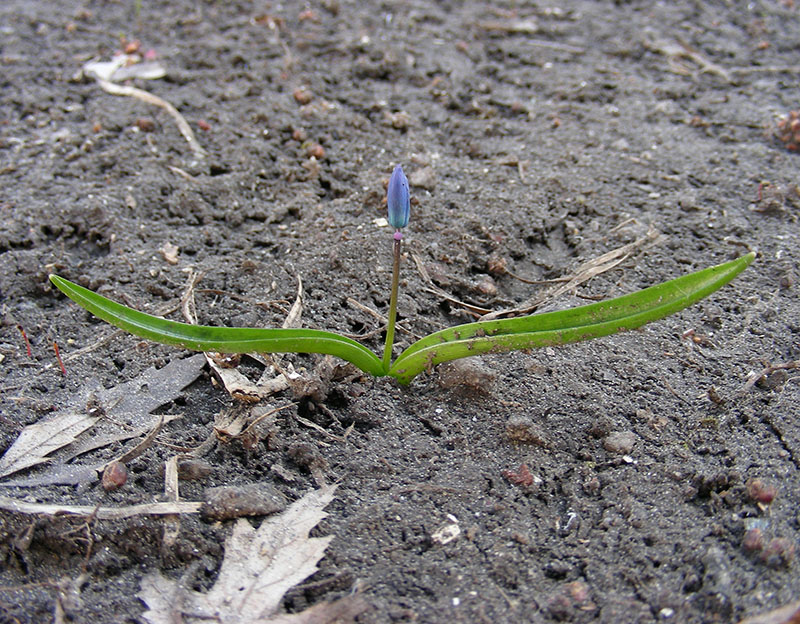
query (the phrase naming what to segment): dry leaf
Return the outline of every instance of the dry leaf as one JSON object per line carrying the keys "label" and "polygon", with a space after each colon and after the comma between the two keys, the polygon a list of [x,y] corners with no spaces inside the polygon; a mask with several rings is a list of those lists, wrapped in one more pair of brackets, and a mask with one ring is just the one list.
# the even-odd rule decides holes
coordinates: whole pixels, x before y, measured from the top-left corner
{"label": "dry leaf", "polygon": [[6,476],[13,473],[47,461],[47,455],[75,441],[78,435],[94,425],[98,417],[72,411],[61,413],[50,419],[30,425],[24,429],[17,439],[0,460],[0,477]]}
{"label": "dry leaf", "polygon": [[[270,624],[277,610],[286,591],[316,571],[318,562],[333,537],[309,538],[309,531],[326,516],[322,509],[332,500],[336,485],[310,492],[287,508],[283,513],[265,520],[257,530],[247,520],[241,519],[236,522],[231,536],[226,540],[224,557],[216,583],[207,594],[184,589],[178,581],[168,579],[156,572],[143,577],[139,596],[149,608],[142,616],[152,624],[171,624],[175,622],[213,621],[222,624]],[[323,622],[327,620],[310,619],[307,619],[296,622]]]}
{"label": "dry leaf", "polygon": [[[199,354],[188,358],[174,361],[161,369],[149,368],[135,379],[108,390],[99,390],[93,393],[86,390],[94,385],[89,381],[83,393],[84,397],[91,394],[99,407],[99,414],[105,413],[116,421],[125,422],[133,427],[152,426],[150,412],[178,396],[182,389],[197,378],[204,365],[204,357]],[[71,407],[60,412],[55,417],[27,426],[0,460],[0,478],[49,460],[48,455],[74,442],[78,436],[96,424],[101,416],[87,414],[85,405]],[[60,467],[53,469],[64,472]]]}
{"label": "dry leaf", "polygon": [[112,82],[122,82],[133,78],[146,79],[159,79],[166,75],[166,69],[157,61],[144,61],[137,55],[119,54],[109,61],[92,60],[84,64],[82,68],[82,74],[91,78],[106,80]]}

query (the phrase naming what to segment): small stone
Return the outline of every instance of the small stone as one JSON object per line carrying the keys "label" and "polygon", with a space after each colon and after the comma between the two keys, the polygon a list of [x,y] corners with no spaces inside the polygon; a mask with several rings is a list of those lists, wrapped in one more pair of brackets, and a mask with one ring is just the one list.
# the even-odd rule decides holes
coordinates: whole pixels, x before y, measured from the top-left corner
{"label": "small stone", "polygon": [[287,450],[287,455],[292,461],[300,467],[308,470],[313,473],[316,470],[323,470],[327,468],[327,464],[317,448],[308,443],[301,442],[291,445]]}
{"label": "small stone", "polygon": [[410,185],[431,191],[436,187],[436,175],[434,170],[431,166],[427,166],[413,172],[409,177]]}
{"label": "small stone", "polygon": [[517,471],[507,470],[501,471],[502,476],[507,479],[511,483],[520,486],[529,487],[541,483],[541,479],[533,475],[527,465],[524,463],[520,465]]}
{"label": "small stone", "polygon": [[764,546],[763,533],[761,529],[757,528],[754,528],[747,531],[743,539],[742,546],[743,549],[748,552],[754,552],[761,551]]}
{"label": "small stone", "polygon": [[761,554],[761,560],[769,567],[773,568],[788,567],[794,559],[795,551],[795,545],[791,539],[780,537],[771,540],[764,548]]}
{"label": "small stone", "polygon": [[609,452],[623,455],[628,454],[633,450],[637,437],[635,433],[631,431],[614,431],[604,438],[603,443],[605,450]]}
{"label": "small stone", "polygon": [[110,492],[118,489],[124,486],[127,480],[128,471],[124,463],[117,461],[113,461],[107,465],[103,472],[101,483],[104,490]]}
{"label": "small stone", "polygon": [[746,482],[747,493],[750,498],[755,501],[764,505],[769,505],[775,498],[778,492],[777,487],[771,484],[766,484],[760,479],[751,479]]}
{"label": "small stone", "polygon": [[507,437],[510,441],[525,444],[531,444],[544,447],[548,446],[548,442],[534,422],[531,418],[523,415],[513,415],[507,420],[505,431]]}
{"label": "small stone", "polygon": [[138,129],[144,132],[153,132],[156,126],[154,121],[148,118],[138,118],[136,121],[136,125]]}
{"label": "small stone", "polygon": [[384,113],[384,120],[385,124],[399,130],[403,130],[407,129],[410,123],[410,115],[404,111],[400,111],[393,113],[389,113],[388,111]]}
{"label": "small stone", "polygon": [[487,262],[487,269],[490,274],[497,275],[502,275],[507,272],[508,262],[506,258],[497,254],[491,254]]}
{"label": "small stone", "polygon": [[178,461],[177,470],[179,480],[199,480],[208,477],[213,471],[213,467],[206,461],[198,459],[184,459]]}
{"label": "small stone", "polygon": [[439,382],[442,387],[448,389],[463,387],[485,392],[490,390],[496,379],[496,373],[477,360],[471,358],[445,363],[438,367]]}
{"label": "small stone", "polygon": [[313,98],[313,94],[308,88],[304,87],[299,87],[293,91],[293,97],[299,104],[304,105],[309,103]]}
{"label": "small stone", "polygon": [[620,138],[612,143],[611,147],[619,151],[627,151],[630,149],[630,145],[628,141],[624,138]]}
{"label": "small stone", "polygon": [[491,297],[497,296],[498,289],[495,282],[490,275],[485,275],[475,283],[475,288],[480,294]]}
{"label": "small stone", "polygon": [[286,507],[285,498],[272,485],[255,483],[241,486],[223,486],[210,488],[205,491],[205,499],[200,512],[205,519],[212,520],[223,520],[247,516],[253,516],[268,515],[283,511]]}
{"label": "small stone", "polygon": [[781,369],[770,372],[759,380],[756,385],[760,388],[767,390],[780,390],[788,379],[788,374],[786,370]]}
{"label": "small stone", "polygon": [[584,482],[582,486],[585,493],[590,495],[594,495],[600,492],[602,486],[600,481],[597,476],[592,476]]}
{"label": "small stone", "polygon": [[558,621],[564,621],[568,619],[572,616],[573,610],[572,600],[564,594],[559,592],[547,599],[546,608],[552,618]]}
{"label": "small stone", "polygon": [[604,438],[611,432],[612,422],[607,416],[599,416],[594,422],[588,430],[588,433],[595,438]]}
{"label": "small stone", "polygon": [[313,157],[319,160],[325,158],[325,150],[320,144],[316,143],[310,143],[306,148],[306,152],[309,157]]}
{"label": "small stone", "polygon": [[567,584],[565,589],[570,597],[576,602],[580,604],[586,603],[589,599],[589,590],[587,585],[580,581],[574,581]]}

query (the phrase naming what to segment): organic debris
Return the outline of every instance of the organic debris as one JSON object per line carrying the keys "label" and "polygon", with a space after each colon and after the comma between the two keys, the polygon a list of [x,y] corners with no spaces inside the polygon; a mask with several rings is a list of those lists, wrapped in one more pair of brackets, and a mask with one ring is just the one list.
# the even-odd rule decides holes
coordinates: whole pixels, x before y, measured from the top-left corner
{"label": "organic debris", "polygon": [[201,513],[204,518],[212,520],[225,520],[247,516],[265,516],[284,511],[286,507],[285,498],[271,485],[267,483],[252,483],[239,486],[220,486],[207,489],[204,494],[205,500]]}
{"label": "organic debris", "polygon": [[793,110],[786,115],[780,118],[777,123],[776,134],[776,138],[790,151],[798,151],[800,148],[800,110]]}
{"label": "organic debris", "polygon": [[488,313],[480,318],[484,321],[510,316],[516,316],[530,314],[546,302],[552,300],[573,289],[594,277],[614,268],[637,252],[659,241],[661,234],[651,226],[645,235],[632,242],[612,250],[582,264],[575,270],[574,274],[565,279],[563,284],[531,298],[514,308],[500,310]]}
{"label": "organic debris", "polygon": [[191,127],[178,110],[167,101],[145,90],[127,85],[121,86],[117,82],[134,78],[143,79],[157,79],[166,76],[166,70],[156,61],[143,61],[137,54],[119,54],[110,61],[90,61],[83,65],[81,73],[90,78],[94,78],[102,89],[108,93],[115,95],[129,96],[164,109],[175,121],[179,130],[189,144],[196,158],[203,158],[207,154],[196,139]]}
{"label": "organic debris", "polygon": [[[302,617],[304,613],[288,616],[277,612],[284,594],[292,587],[316,571],[318,562],[333,537],[310,538],[309,533],[326,515],[322,510],[332,500],[336,487],[331,486],[310,492],[290,506],[282,514],[267,519],[255,530],[247,520],[239,519],[225,545],[225,553],[215,585],[206,593],[186,589],[183,583],[167,578],[156,572],[143,577],[139,596],[149,607],[142,617],[152,624],[163,624],[191,619],[231,624],[243,622],[266,624],[280,622],[330,622],[334,620],[317,609],[313,617]],[[364,605],[360,604],[343,616],[336,616],[337,621],[352,621],[353,614],[363,611]]]}
{"label": "organic debris", "polygon": [[[104,435],[97,433],[82,446],[36,477],[52,484],[51,473],[61,473],[67,460],[94,449],[147,432],[151,433],[142,444],[120,456],[117,461],[129,461],[145,450],[153,440],[155,430],[167,419],[163,416],[158,416],[155,427],[149,413],[172,400],[199,375],[204,364],[204,357],[199,354],[188,358],[174,361],[161,369],[149,368],[135,379],[108,390],[94,388],[93,382],[88,382],[83,392],[84,400],[81,406],[76,405],[63,410],[53,417],[26,427],[0,460],[0,478],[47,461],[52,453],[76,442],[81,434],[101,422],[113,426],[113,433]],[[77,463],[67,466],[68,477],[74,476],[75,470],[82,468]],[[128,431],[120,433],[120,422],[130,427]],[[96,470],[105,468],[102,464],[91,468]],[[25,485],[37,485],[35,477],[33,482]]]}
{"label": "organic debris", "polygon": [[199,502],[151,503],[114,508],[107,507],[50,504],[46,503],[31,503],[18,500],[13,498],[0,496],[0,509],[12,512],[24,514],[53,516],[64,515],[93,516],[101,520],[119,520],[141,515],[163,515],[193,513],[198,513],[203,505]]}

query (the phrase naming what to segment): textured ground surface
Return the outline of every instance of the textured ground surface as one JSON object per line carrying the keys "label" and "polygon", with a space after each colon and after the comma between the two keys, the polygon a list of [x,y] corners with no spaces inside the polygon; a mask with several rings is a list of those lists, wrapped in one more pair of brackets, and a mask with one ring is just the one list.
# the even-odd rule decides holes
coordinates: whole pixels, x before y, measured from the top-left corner
{"label": "textured ground surface", "polygon": [[[0,449],[9,447],[24,427],[85,396],[89,377],[109,389],[188,354],[121,334],[57,368],[52,342],[67,356],[114,333],[51,289],[46,277],[52,271],[149,312],[178,303],[191,270],[204,272],[197,291],[198,317],[206,324],[280,326],[303,278],[303,325],[357,335],[380,350],[380,321],[350,301],[385,313],[388,297],[390,235],[380,224],[384,186],[395,163],[404,163],[414,192],[400,305],[403,326],[416,336],[473,318],[425,282],[413,256],[449,297],[492,309],[514,306],[550,287],[521,282],[499,268],[534,281],[569,276],[583,263],[657,230],[661,237],[614,268],[544,306],[561,307],[618,295],[756,250],[760,257],[737,281],[688,311],[631,333],[570,347],[483,358],[453,377],[434,371],[404,389],[385,379],[348,378],[280,413],[271,433],[251,448],[219,441],[204,458],[214,469],[206,478],[181,485],[182,498],[199,501],[208,486],[269,482],[292,501],[324,479],[341,483],[317,534],[335,536],[317,574],[284,600],[289,611],[342,596],[358,585],[371,608],[359,622],[733,621],[798,599],[800,578],[790,552],[800,536],[800,387],[797,369],[778,370],[747,388],[750,373],[800,359],[798,158],[770,135],[779,116],[800,107],[800,11],[790,0],[743,3],[558,2],[389,2],[27,2],[8,0],[0,6],[0,289],[4,322],[0,328]],[[229,525],[186,516],[176,545],[164,550],[159,520],[96,521],[1,514],[0,614],[8,622],[44,622],[53,616],[57,581],[80,575],[92,533],[86,577],[74,622],[134,622],[145,608],[135,595],[145,573],[159,570],[200,590],[213,584]],[[211,432],[215,417],[238,408],[205,372],[161,412],[182,414],[130,468],[128,485],[109,495],[98,484],[4,487],[0,493],[29,501],[118,506],[156,500],[163,490],[162,464],[179,447],[197,447]],[[159,53],[167,78],[137,83],[180,109],[209,155],[198,159],[165,111],[73,78],[87,59],[111,56],[123,36]],[[754,478],[779,489],[773,503],[759,506],[746,484]],[[444,546],[431,536],[454,517],[462,533]],[[746,551],[742,540],[756,522],[767,550]],[[124,450],[120,444],[91,452],[87,461],[102,462]],[[284,361],[313,372],[319,359],[298,356]],[[296,399],[286,390],[262,403],[274,408]],[[513,475],[523,463],[536,479],[529,486]],[[18,324],[33,344],[28,358]]]}

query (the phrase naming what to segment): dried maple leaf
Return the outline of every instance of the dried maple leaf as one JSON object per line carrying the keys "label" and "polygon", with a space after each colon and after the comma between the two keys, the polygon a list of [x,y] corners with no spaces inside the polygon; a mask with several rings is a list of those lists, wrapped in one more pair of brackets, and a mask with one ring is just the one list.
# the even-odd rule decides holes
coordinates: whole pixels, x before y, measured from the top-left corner
{"label": "dried maple leaf", "polygon": [[[207,594],[185,589],[178,581],[168,579],[156,572],[143,578],[138,596],[150,607],[142,616],[152,624],[170,624],[176,621],[197,622],[272,624],[276,622],[331,622],[318,608],[312,608],[300,614],[289,615],[277,612],[285,592],[317,570],[317,565],[333,536],[310,539],[309,532],[326,515],[322,510],[332,499],[336,486],[329,486],[308,493],[280,514],[266,519],[257,530],[247,520],[239,519],[225,545],[225,554],[217,580]],[[353,604],[341,605],[341,600],[330,604],[345,607],[336,617],[341,621],[364,609],[362,601],[345,601]]]}

